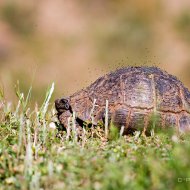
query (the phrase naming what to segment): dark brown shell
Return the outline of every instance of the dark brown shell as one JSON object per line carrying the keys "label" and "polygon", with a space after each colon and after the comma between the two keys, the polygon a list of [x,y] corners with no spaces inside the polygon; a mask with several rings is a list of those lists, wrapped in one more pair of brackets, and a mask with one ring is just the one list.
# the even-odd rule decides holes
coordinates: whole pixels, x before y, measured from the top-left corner
{"label": "dark brown shell", "polygon": [[[163,127],[176,126],[177,131],[186,131],[190,129],[190,93],[177,78],[155,67],[126,67],[128,68],[123,68],[99,78],[92,84],[88,87],[68,97],[70,104],[72,108],[82,120],[89,120],[90,111],[91,111],[94,99],[96,99],[96,106],[94,112],[95,122],[103,120],[105,111],[106,99],[109,103],[109,111],[110,119],[117,127],[125,126],[125,132],[138,129],[147,130],[153,114],[159,115],[159,126]],[[63,113],[59,118],[62,123],[65,123],[66,113]]]}

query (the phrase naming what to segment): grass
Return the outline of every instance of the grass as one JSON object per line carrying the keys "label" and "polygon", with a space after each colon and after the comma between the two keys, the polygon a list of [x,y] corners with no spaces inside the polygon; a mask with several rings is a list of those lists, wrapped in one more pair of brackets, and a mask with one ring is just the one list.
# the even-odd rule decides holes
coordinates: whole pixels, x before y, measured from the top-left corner
{"label": "grass", "polygon": [[[112,190],[121,189],[188,189],[190,184],[190,171],[189,167],[190,151],[189,136],[178,136],[174,134],[163,132],[152,133],[150,137],[142,136],[137,132],[132,136],[122,136],[113,128],[109,129],[109,133],[101,128],[84,129],[81,135],[78,137],[76,127],[73,123],[74,118],[70,118],[67,132],[58,130],[59,126],[53,104],[49,102],[54,89],[54,83],[48,90],[44,102],[40,108],[37,104],[34,109],[30,108],[29,103],[32,90],[30,89],[26,97],[20,91],[18,86],[16,92],[18,99],[18,103],[15,107],[4,100],[2,91],[0,98],[0,189],[28,189],[32,190],[45,189],[63,189],[72,190],[76,189],[87,190],[92,189],[96,190],[103,189],[107,189]],[[108,135],[108,140],[105,136]]]}

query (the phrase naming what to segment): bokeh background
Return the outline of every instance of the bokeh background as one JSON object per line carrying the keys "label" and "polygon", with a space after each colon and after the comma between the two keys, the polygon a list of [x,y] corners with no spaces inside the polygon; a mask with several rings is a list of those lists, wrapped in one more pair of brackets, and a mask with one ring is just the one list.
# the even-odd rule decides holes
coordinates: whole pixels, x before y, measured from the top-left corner
{"label": "bokeh background", "polygon": [[56,85],[54,97],[65,95],[66,96],[82,88],[87,86],[98,77],[116,68],[132,65],[142,65],[157,66],[175,75],[187,85],[190,89],[190,0],[174,0],[170,1],[162,0],[95,0],[97,1],[83,0],[79,1],[75,0],[0,0],[0,85],[4,92],[7,100],[12,101],[16,99],[14,88],[15,84],[19,81],[21,90],[25,92],[32,86],[32,102],[41,102],[44,97],[47,86],[54,82]]}

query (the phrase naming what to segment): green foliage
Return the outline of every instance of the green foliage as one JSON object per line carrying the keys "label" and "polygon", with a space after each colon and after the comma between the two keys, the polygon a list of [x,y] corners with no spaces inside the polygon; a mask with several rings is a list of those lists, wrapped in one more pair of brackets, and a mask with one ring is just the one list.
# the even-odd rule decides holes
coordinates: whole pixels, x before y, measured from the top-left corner
{"label": "green foliage", "polygon": [[138,131],[132,136],[121,136],[118,130],[112,125],[109,131],[109,138],[105,140],[105,132],[103,128],[95,128],[83,130],[81,135],[71,122],[71,135],[68,139],[66,133],[56,129],[55,122],[57,122],[54,108],[48,109],[49,102],[53,92],[54,84],[48,89],[44,103],[40,109],[36,106],[34,110],[29,109],[29,102],[31,91],[30,89],[25,99],[17,86],[18,105],[14,108],[7,103],[3,104],[3,111],[2,120],[0,124],[0,189],[82,189],[92,189],[96,190],[101,189],[107,189],[111,190],[120,189],[188,189],[189,185],[190,170],[188,166],[190,157],[190,146],[189,141],[190,137],[188,134],[180,137],[173,133],[168,135],[165,131],[156,132],[150,136],[141,136]]}

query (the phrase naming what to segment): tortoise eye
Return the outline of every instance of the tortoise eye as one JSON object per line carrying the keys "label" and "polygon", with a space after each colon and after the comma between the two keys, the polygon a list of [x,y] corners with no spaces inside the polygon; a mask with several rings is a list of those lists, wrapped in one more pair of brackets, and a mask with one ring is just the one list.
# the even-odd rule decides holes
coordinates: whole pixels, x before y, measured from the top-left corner
{"label": "tortoise eye", "polygon": [[67,103],[64,104],[65,109],[68,110],[69,110],[69,104],[67,100]]}
{"label": "tortoise eye", "polygon": [[69,106],[69,101],[66,99],[62,98],[61,101],[61,102],[63,105],[65,110],[69,110],[70,104]]}

